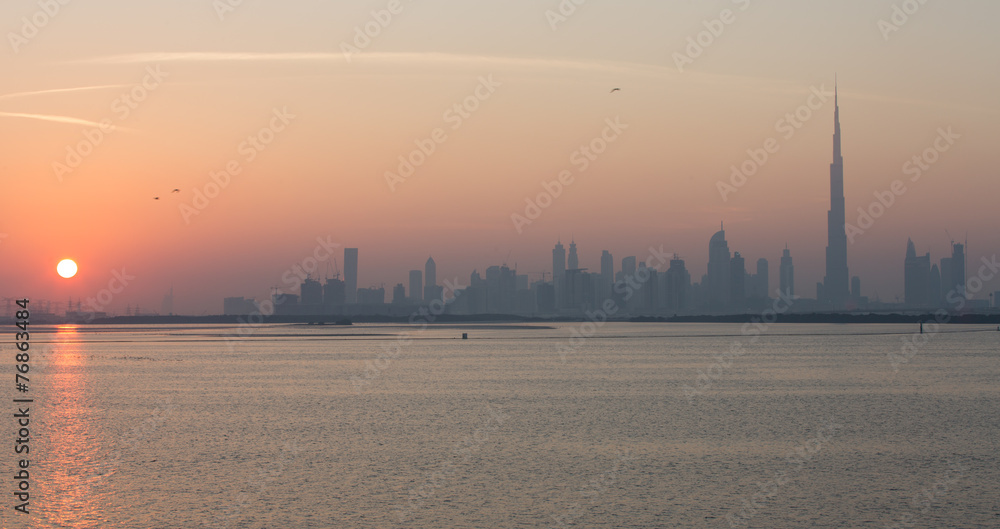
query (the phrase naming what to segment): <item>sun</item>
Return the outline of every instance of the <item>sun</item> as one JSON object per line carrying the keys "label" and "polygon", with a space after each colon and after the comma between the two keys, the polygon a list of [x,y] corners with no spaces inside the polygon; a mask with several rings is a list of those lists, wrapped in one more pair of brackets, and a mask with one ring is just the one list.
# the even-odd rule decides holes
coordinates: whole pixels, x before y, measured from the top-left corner
{"label": "sun", "polygon": [[71,278],[77,274],[78,268],[77,264],[71,259],[64,259],[58,263],[57,268],[57,272],[61,277],[66,278]]}

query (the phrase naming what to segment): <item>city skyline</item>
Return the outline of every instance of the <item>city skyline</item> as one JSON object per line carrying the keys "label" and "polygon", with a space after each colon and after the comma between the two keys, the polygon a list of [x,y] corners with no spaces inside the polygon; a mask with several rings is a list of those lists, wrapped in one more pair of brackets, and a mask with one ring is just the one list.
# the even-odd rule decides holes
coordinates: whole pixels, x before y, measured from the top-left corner
{"label": "city skyline", "polygon": [[[588,3],[553,19],[559,8],[523,1],[472,7],[442,0],[403,5],[374,37],[360,37],[385,5],[246,4],[220,14],[207,5],[134,4],[99,0],[63,6],[49,23],[24,36],[38,5],[10,3],[0,7],[9,35],[0,61],[9,73],[0,94],[0,135],[6,191],[0,198],[0,294],[58,301],[96,297],[121,275],[135,278],[109,302],[120,313],[128,306],[158,307],[173,286],[172,309],[189,314],[218,311],[219,300],[229,296],[265,296],[286,271],[314,253],[318,239],[362,250],[364,263],[354,276],[358,287],[383,286],[388,293],[433,254],[439,282],[506,262],[535,280],[550,272],[553,241],[577,244],[578,267],[599,271],[604,249],[616,257],[644,254],[650,244],[680,255],[696,282],[708,266],[705,244],[723,221],[729,244],[752,270],[758,259],[768,259],[770,286],[779,284],[779,261],[786,244],[795,258],[796,292],[810,298],[826,274],[830,196],[830,115],[843,108],[844,196],[850,276],[860,277],[862,295],[890,301],[905,294],[898,263],[908,237],[917,242],[918,254],[950,255],[952,239],[969,240],[966,257],[971,264],[1000,250],[1000,235],[988,221],[1000,191],[992,153],[998,129],[1000,73],[985,67],[1000,41],[987,22],[1000,13],[997,4],[978,0],[963,11],[928,2],[902,20],[889,2],[751,2],[689,3],[630,0],[613,5]],[[80,272],[66,281],[54,274],[57,261],[75,258]],[[342,259],[325,265],[346,277],[350,265]],[[189,28],[182,42],[169,27],[172,20]],[[795,27],[795,47],[780,37]]]}

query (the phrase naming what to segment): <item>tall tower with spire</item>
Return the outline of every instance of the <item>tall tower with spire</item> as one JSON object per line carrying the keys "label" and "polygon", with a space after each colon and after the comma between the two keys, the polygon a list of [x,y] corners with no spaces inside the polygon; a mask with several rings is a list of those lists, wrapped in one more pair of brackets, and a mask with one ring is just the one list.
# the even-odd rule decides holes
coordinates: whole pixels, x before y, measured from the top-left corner
{"label": "tall tower with spire", "polygon": [[826,273],[822,289],[824,300],[835,307],[843,307],[848,299],[850,291],[847,257],[847,247],[843,160],[841,146],[841,132],[838,90],[835,83],[835,130],[833,138],[833,161],[830,166],[830,179],[831,205],[828,214],[828,245],[826,249]]}

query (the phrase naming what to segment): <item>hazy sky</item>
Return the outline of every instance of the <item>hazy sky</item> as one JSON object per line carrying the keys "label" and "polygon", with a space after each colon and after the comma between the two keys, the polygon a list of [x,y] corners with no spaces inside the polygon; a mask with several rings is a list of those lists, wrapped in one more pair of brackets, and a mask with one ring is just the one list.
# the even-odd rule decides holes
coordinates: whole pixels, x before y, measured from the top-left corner
{"label": "hazy sky", "polygon": [[[534,279],[550,269],[552,244],[576,237],[583,266],[597,269],[604,248],[620,259],[659,245],[684,257],[696,281],[704,274],[710,237],[724,220],[730,247],[752,262],[767,257],[776,283],[778,259],[786,242],[795,257],[798,293],[812,297],[823,272],[833,117],[833,100],[809,96],[833,89],[835,72],[840,78],[848,222],[898,179],[908,188],[847,250],[852,275],[861,275],[864,295],[890,300],[902,295],[902,264],[908,235],[936,262],[949,250],[946,232],[970,240],[970,263],[1000,251],[1000,187],[995,160],[1000,128],[1000,37],[993,26],[1000,14],[997,1],[929,0],[905,19],[892,8],[918,5],[898,0],[587,0],[561,20],[558,1],[423,0],[335,2],[312,1],[218,0],[79,0],[46,12],[33,0],[0,3],[3,78],[0,87],[0,295],[60,301],[96,295],[120,270],[135,278],[108,308],[122,313],[126,303],[158,310],[161,297],[173,284],[179,313],[219,313],[223,296],[264,296],[291,266],[312,254],[318,237],[361,249],[360,287],[384,283],[388,291],[433,254],[442,280],[506,261]],[[565,170],[575,180],[519,234],[511,218]],[[779,149],[725,201],[716,186],[771,137]],[[933,146],[941,128],[953,136],[915,183],[903,164]],[[435,149],[404,181],[386,182],[419,140]],[[228,167],[239,170],[213,199],[196,203],[196,191],[214,193],[211,175]],[[78,260],[82,272],[71,281],[57,278],[54,264],[64,256]],[[593,161],[573,153],[602,135],[615,139]],[[806,118],[794,129],[778,122],[797,110]],[[704,50],[689,47],[700,32]],[[373,39],[355,39],[367,25]],[[628,126],[612,133],[606,120]]]}

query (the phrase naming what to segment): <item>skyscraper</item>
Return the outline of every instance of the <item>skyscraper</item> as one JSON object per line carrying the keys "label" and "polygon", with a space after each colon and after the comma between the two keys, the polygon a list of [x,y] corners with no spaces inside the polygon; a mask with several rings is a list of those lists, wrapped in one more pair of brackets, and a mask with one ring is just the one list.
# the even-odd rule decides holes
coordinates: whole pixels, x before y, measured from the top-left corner
{"label": "skyscraper", "polygon": [[841,128],[839,116],[839,99],[835,87],[835,122],[833,162],[830,166],[830,179],[831,205],[828,214],[828,245],[826,249],[826,273],[823,283],[822,293],[825,301],[836,307],[843,307],[849,296],[849,275],[847,263],[847,247],[843,160],[841,146]]}
{"label": "skyscraper", "polygon": [[954,290],[962,299],[966,297],[966,268],[965,245],[954,243],[952,245],[951,269],[950,280],[945,287],[946,291]]}
{"label": "skyscraper", "polygon": [[626,279],[630,277],[634,277],[636,273],[637,269],[637,258],[634,256],[629,256],[622,259],[621,270],[622,279]]}
{"label": "skyscraper", "polygon": [[569,252],[568,263],[567,269],[572,270],[579,269],[579,263],[576,244],[575,245],[575,241],[571,241]]}
{"label": "skyscraper", "polygon": [[770,296],[769,284],[769,262],[763,258],[757,260],[756,269],[756,273],[754,276],[754,298],[767,300]]}
{"label": "skyscraper", "polygon": [[930,270],[930,275],[929,284],[930,292],[928,298],[928,300],[932,306],[940,306],[942,298],[942,279],[940,270],[937,264],[933,264]]}
{"label": "skyscraper", "polygon": [[716,311],[724,310],[728,304],[730,297],[729,281],[731,276],[731,256],[725,236],[724,225],[722,225],[719,231],[712,236],[709,247],[709,256],[707,280],[707,294],[709,309]]}
{"label": "skyscraper", "polygon": [[359,254],[357,248],[345,248],[344,253],[344,264],[345,268],[344,272],[345,284],[345,301],[349,304],[353,304],[357,302],[358,268]]}
{"label": "skyscraper", "polygon": [[419,303],[422,299],[423,291],[422,271],[418,270],[411,270],[409,273],[410,300],[415,303]]}
{"label": "skyscraper", "polygon": [[437,297],[436,265],[433,259],[429,258],[425,265],[424,281],[425,283],[423,300],[424,298],[425,303],[429,303]]}
{"label": "skyscraper", "polygon": [[729,284],[730,288],[729,297],[729,310],[741,310],[745,308],[746,302],[746,288],[745,279],[746,275],[745,260],[739,252],[735,252],[730,261],[730,275]]}
{"label": "skyscraper", "polygon": [[405,286],[401,283],[399,283],[393,288],[392,301],[393,304],[402,304],[406,302],[406,291]]}
{"label": "skyscraper", "polygon": [[559,301],[565,287],[564,282],[566,267],[566,250],[559,240],[552,251],[552,282],[555,290],[556,302],[558,307]]}
{"label": "skyscraper", "polygon": [[687,309],[687,291],[690,286],[690,276],[685,267],[685,262],[676,256],[670,262],[670,266],[666,273],[666,308],[674,313],[683,312]]}
{"label": "skyscraper", "polygon": [[555,246],[552,252],[553,260],[552,271],[554,284],[558,285],[566,269],[566,251],[560,240]]}
{"label": "skyscraper", "polygon": [[611,297],[612,286],[614,282],[614,263],[612,254],[608,251],[604,250],[601,257],[600,286],[600,302]]}
{"label": "skyscraper", "polygon": [[922,307],[928,305],[932,301],[929,297],[931,288],[931,280],[930,253],[923,256],[917,256],[914,243],[908,238],[904,268],[904,294],[905,304],[914,307]]}
{"label": "skyscraper", "polygon": [[786,247],[783,251],[780,263],[779,276],[779,289],[789,297],[794,297],[794,269],[793,260],[790,254],[790,250]]}

